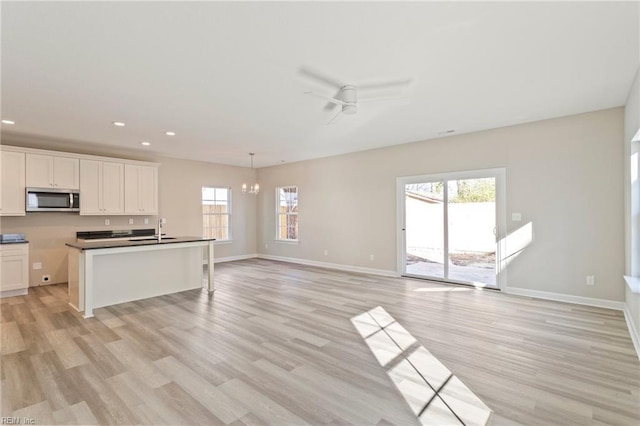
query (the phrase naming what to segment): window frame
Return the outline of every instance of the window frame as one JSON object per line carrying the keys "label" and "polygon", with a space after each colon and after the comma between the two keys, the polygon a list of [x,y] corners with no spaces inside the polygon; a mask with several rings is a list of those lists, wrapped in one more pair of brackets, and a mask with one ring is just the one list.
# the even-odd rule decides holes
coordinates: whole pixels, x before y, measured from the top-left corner
{"label": "window frame", "polygon": [[[295,185],[288,185],[284,186],[275,187],[275,242],[286,242],[295,243],[299,242],[299,214],[298,210],[299,194],[299,188]],[[286,189],[291,189],[295,188],[296,199],[295,212],[280,212],[280,191]],[[282,223],[281,218],[283,215],[285,218],[284,223],[287,224],[290,222],[286,219],[288,216],[295,217],[295,232],[296,238],[281,238]]]}
{"label": "window frame", "polygon": [[[217,190],[227,190],[227,213],[205,213],[203,208],[201,213],[202,219],[202,232],[203,238],[215,238],[216,242],[227,243],[232,241],[232,228],[231,224],[232,214],[232,188],[227,186],[216,186],[202,185],[201,202],[201,208],[205,207],[204,189],[214,189],[214,199],[209,199],[205,200],[214,202],[222,200],[217,200],[215,194]],[[212,227],[206,228],[204,220],[206,216],[220,216],[218,217],[227,216],[226,229],[227,239],[216,238],[215,229],[225,229],[224,227]],[[208,229],[214,231],[211,236],[206,234],[205,229]]]}

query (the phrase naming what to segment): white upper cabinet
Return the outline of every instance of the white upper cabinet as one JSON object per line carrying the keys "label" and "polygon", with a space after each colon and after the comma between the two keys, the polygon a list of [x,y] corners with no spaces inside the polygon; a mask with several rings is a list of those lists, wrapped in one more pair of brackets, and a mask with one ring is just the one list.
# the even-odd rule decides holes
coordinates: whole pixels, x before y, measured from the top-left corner
{"label": "white upper cabinet", "polygon": [[122,163],[82,159],[80,163],[81,184],[80,189],[80,215],[115,215],[124,213],[124,164]]}
{"label": "white upper cabinet", "polygon": [[154,166],[145,166],[129,164],[125,164],[125,180],[125,214],[148,215],[156,215],[158,210],[157,206],[158,178],[158,168]]}
{"label": "white upper cabinet", "polygon": [[124,209],[124,163],[103,162],[102,179],[103,212],[109,214],[123,213]]}
{"label": "white upper cabinet", "polygon": [[66,189],[80,189],[79,168],[79,159],[63,157],[54,157],[54,185],[59,188]]}
{"label": "white upper cabinet", "polygon": [[0,151],[0,216],[25,216],[25,154],[20,152],[4,151]]}
{"label": "white upper cabinet", "polygon": [[126,214],[147,215],[156,215],[158,211],[158,163],[45,150],[2,145],[0,149],[0,216],[25,216],[25,189],[29,187],[80,191],[80,215],[122,215]]}
{"label": "white upper cabinet", "polygon": [[30,187],[45,188],[76,189],[80,189],[79,159],[75,158],[35,154],[26,154],[26,186]]}

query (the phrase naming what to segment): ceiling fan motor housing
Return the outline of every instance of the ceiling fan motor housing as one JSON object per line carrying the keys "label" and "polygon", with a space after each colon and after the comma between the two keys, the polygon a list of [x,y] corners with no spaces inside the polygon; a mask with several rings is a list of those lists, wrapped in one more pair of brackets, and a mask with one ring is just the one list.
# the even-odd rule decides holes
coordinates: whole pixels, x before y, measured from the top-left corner
{"label": "ceiling fan motor housing", "polygon": [[357,113],[357,90],[356,86],[352,85],[346,85],[341,88],[341,100],[346,103],[342,107],[342,113],[351,115]]}

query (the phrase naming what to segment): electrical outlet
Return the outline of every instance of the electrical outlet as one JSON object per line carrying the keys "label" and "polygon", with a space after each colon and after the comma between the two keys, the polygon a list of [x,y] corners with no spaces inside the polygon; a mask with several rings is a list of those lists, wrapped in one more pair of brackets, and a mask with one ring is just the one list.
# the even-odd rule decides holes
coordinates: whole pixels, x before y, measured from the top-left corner
{"label": "electrical outlet", "polygon": [[265,249],[268,249],[269,248],[268,244],[263,245],[265,246]]}
{"label": "electrical outlet", "polygon": [[109,219],[105,219],[104,222],[105,226],[109,226],[110,225],[110,221]]}
{"label": "electrical outlet", "polygon": [[51,281],[51,276],[48,274],[44,274],[46,275],[42,275],[41,280],[42,283],[47,283]]}
{"label": "electrical outlet", "polygon": [[161,222],[163,225],[167,223],[167,219],[165,218],[161,218]]}
{"label": "electrical outlet", "polygon": [[34,262],[32,266],[33,270],[38,270],[42,269],[42,263],[40,262]]}
{"label": "electrical outlet", "polygon": [[370,261],[374,261],[375,257],[374,258],[374,254],[370,254],[369,259],[370,257]]}
{"label": "electrical outlet", "polygon": [[327,256],[328,256],[329,253],[327,249],[324,250],[324,255]]}
{"label": "electrical outlet", "polygon": [[586,277],[586,285],[593,286],[595,285],[595,276],[591,275]]}
{"label": "electrical outlet", "polygon": [[130,224],[128,225],[132,225],[134,224],[134,220],[133,218],[129,218],[128,223]]}
{"label": "electrical outlet", "polygon": [[149,220],[148,218],[144,218],[144,224],[147,225],[149,224]]}

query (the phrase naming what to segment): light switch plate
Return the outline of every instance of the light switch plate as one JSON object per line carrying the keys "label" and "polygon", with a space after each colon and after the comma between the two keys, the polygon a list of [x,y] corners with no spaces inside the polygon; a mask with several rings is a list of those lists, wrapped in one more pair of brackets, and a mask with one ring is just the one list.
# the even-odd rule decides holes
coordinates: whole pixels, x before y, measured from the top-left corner
{"label": "light switch plate", "polygon": [[42,263],[40,262],[34,262],[32,266],[33,270],[38,270],[42,269]]}
{"label": "light switch plate", "polygon": [[133,225],[134,223],[134,219],[132,218],[131,217],[128,221],[129,225]]}
{"label": "light switch plate", "polygon": [[522,216],[521,213],[512,213],[512,221],[520,221],[522,220]]}
{"label": "light switch plate", "polygon": [[104,222],[105,226],[109,226],[110,225],[110,221],[109,219],[105,219]]}

